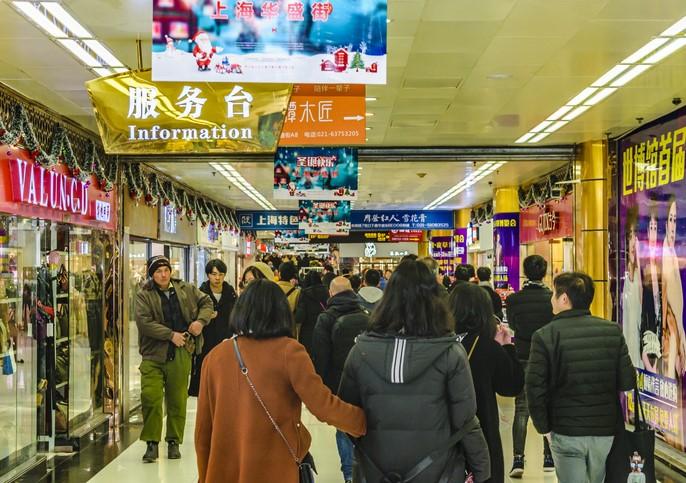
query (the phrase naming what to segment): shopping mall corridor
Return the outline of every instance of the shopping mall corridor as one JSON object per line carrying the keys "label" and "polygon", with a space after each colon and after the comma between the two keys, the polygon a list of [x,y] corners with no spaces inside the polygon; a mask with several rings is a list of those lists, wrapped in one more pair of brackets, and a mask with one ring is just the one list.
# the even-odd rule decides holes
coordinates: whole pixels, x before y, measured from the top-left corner
{"label": "shopping mall corridor", "polygon": [[[188,437],[181,448],[183,458],[179,460],[166,460],[166,447],[160,446],[160,460],[154,464],[141,464],[141,457],[145,450],[145,443],[138,441],[132,444],[115,459],[88,481],[92,483],[120,483],[124,481],[128,483],[189,483],[198,481],[194,458],[193,436],[195,417],[195,399],[190,399],[186,433]],[[335,429],[319,422],[306,411],[304,420],[313,437],[312,453],[314,457],[319,471],[317,483],[342,483],[335,441]],[[542,469],[542,442],[530,424],[527,446],[527,465],[525,478],[521,480],[511,480],[527,483],[556,483],[558,479],[551,473],[545,474]],[[506,456],[511,453],[511,425],[514,409],[511,399],[503,399],[501,403],[501,432]],[[56,476],[43,481],[54,483],[78,482],[74,473],[63,469]],[[508,457],[505,464],[508,469],[511,462]]]}

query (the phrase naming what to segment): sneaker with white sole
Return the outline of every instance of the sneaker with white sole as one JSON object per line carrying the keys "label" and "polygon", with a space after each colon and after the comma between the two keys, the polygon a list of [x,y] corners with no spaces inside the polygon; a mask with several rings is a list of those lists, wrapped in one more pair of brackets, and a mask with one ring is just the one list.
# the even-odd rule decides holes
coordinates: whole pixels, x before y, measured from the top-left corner
{"label": "sneaker with white sole", "polygon": [[524,463],[524,456],[514,456],[512,469],[508,475],[512,478],[522,478],[524,471],[525,464]]}
{"label": "sneaker with white sole", "polygon": [[555,466],[554,461],[552,455],[544,455],[544,464],[543,466],[544,472],[552,472],[555,470]]}

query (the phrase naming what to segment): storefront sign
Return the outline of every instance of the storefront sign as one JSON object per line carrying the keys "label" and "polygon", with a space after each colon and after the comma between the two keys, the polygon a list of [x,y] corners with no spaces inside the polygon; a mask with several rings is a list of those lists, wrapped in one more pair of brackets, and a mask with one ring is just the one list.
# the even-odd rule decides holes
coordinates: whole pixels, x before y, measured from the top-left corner
{"label": "storefront sign", "polygon": [[454,230],[453,240],[454,254],[453,263],[453,267],[457,265],[467,263],[467,248],[468,250],[467,240],[468,228],[459,228]]}
{"label": "storefront sign", "polygon": [[86,86],[94,106],[96,119],[105,149],[108,153],[125,154],[149,154],[227,152],[274,152],[285,118],[285,113],[292,87],[284,84],[251,85],[247,84],[157,83],[151,81],[149,70],[120,74],[87,82]]}
{"label": "storefront sign", "polygon": [[365,97],[366,89],[364,85],[318,85],[295,84],[293,88],[293,93],[289,102],[283,130],[279,142],[279,146],[312,146],[361,145],[366,143],[366,102]]}
{"label": "storefront sign", "polygon": [[522,244],[533,243],[539,241],[570,237],[574,237],[573,210],[574,212],[573,195],[569,195],[561,200],[552,200],[547,202],[542,206],[533,206],[521,211],[521,217],[520,240]]}
{"label": "storefront sign", "polygon": [[519,213],[502,213],[494,215],[493,219],[494,243],[495,256],[494,263],[494,285],[497,292],[503,296],[515,291],[519,290],[520,279],[519,274],[520,270],[519,251],[520,247],[519,236]]}
{"label": "storefront sign", "polygon": [[430,251],[431,257],[437,261],[439,265],[440,274],[446,275],[452,273],[452,264],[454,256],[453,236],[432,236],[431,239]]}
{"label": "storefront sign", "polygon": [[167,241],[184,245],[193,245],[197,244],[197,228],[195,224],[189,220],[187,216],[180,216],[172,205],[160,206],[157,211],[159,214],[159,220],[158,224],[159,230],[159,241]]}
{"label": "storefront sign", "polygon": [[411,242],[420,242],[422,239],[423,231],[397,230],[396,231],[370,232],[354,231],[345,236],[327,235],[320,234],[316,235],[309,235],[310,243],[320,243],[325,241],[338,244],[347,243],[355,243],[376,242],[380,243]]}
{"label": "storefront sign", "polygon": [[[344,244],[340,245],[340,254],[342,258],[358,258],[362,257],[379,259],[384,258],[401,258],[408,255],[418,253],[418,244],[409,242],[401,243],[371,243]],[[373,251],[375,255],[370,255]]]}
{"label": "storefront sign", "polygon": [[116,191],[109,193],[100,190],[94,177],[84,181],[73,177],[65,165],[59,164],[51,168],[45,168],[34,163],[30,154],[27,150],[6,146],[0,146],[0,211],[33,218],[42,218],[62,222],[94,226],[114,230],[116,226]]}
{"label": "storefront sign", "polygon": [[[619,259],[618,282],[620,294],[618,320],[621,324],[631,359],[638,372],[638,380],[646,419],[668,443],[682,450],[686,444],[684,413],[686,406],[684,391],[686,380],[686,337],[684,321],[684,288],[686,284],[686,181],[686,109],[682,109],[647,125],[621,139],[617,145],[619,194]],[[629,409],[632,414],[635,410],[630,399]]]}
{"label": "storefront sign", "polygon": [[356,149],[350,148],[279,148],[276,153],[274,164],[274,199],[345,200],[356,200],[358,188],[358,153]]}
{"label": "storefront sign", "polygon": [[368,0],[361,2],[322,0],[306,2],[302,0],[258,1],[231,0],[170,2],[166,0],[154,0],[153,5],[153,26],[152,63],[155,81],[245,82],[250,83],[272,82],[386,84],[387,27],[387,0]]}
{"label": "storefront sign", "polygon": [[286,230],[299,231],[299,223],[298,212],[294,210],[288,210],[286,211],[244,211],[238,212],[239,227],[243,230],[267,230],[271,231],[276,230]]}
{"label": "storefront sign", "polygon": [[373,231],[382,230],[420,230],[443,229],[452,229],[454,225],[453,211],[353,211],[351,221],[353,230],[369,230]]}
{"label": "storefront sign", "polygon": [[299,229],[304,230],[308,234],[348,234],[350,230],[350,218],[351,210],[350,201],[321,201],[301,200],[299,203]]}

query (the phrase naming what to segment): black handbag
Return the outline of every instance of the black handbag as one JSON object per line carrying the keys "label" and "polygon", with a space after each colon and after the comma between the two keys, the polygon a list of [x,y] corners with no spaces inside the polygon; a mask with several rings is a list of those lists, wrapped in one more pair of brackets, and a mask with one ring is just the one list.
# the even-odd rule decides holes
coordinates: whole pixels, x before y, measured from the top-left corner
{"label": "black handbag", "polygon": [[627,430],[623,420],[621,407],[618,402],[620,420],[618,424],[618,430],[606,462],[606,472],[605,483],[628,482],[656,483],[654,462],[655,450],[655,431],[646,424],[645,417],[638,389],[634,386],[635,414],[635,426],[633,431]]}
{"label": "black handbag", "polygon": [[255,396],[265,412],[271,423],[285,444],[289,452],[299,469],[299,483],[314,483],[316,471],[312,455],[308,452],[302,460],[298,459],[296,453],[288,442],[285,436],[267,408],[255,387],[251,379],[248,374],[248,368],[246,367],[240,352],[237,341],[237,336],[233,336],[232,341],[234,346],[236,357],[242,373],[245,377],[247,382]]}

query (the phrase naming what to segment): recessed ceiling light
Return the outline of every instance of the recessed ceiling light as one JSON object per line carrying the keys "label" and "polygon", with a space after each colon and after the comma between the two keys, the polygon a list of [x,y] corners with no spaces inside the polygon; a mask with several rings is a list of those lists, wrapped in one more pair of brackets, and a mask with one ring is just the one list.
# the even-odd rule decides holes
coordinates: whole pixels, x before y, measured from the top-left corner
{"label": "recessed ceiling light", "polygon": [[372,130],[372,127],[367,126],[365,129],[367,130],[365,131],[369,131]]}
{"label": "recessed ceiling light", "polygon": [[61,44],[71,52],[85,64],[90,67],[101,67],[102,65],[99,61],[83,48],[76,40],[70,39],[57,39]]}
{"label": "recessed ceiling light", "polygon": [[671,39],[665,38],[660,37],[652,40],[639,49],[631,55],[622,61],[622,64],[632,64],[636,63],[655,50],[666,43]]}
{"label": "recessed ceiling light", "polygon": [[537,143],[539,142],[550,135],[550,133],[548,133],[544,132],[537,135],[528,142],[531,143]]}
{"label": "recessed ceiling light", "polygon": [[487,79],[492,80],[506,80],[512,78],[512,75],[508,73],[492,73],[494,74],[487,75]]}
{"label": "recessed ceiling light", "polygon": [[603,87],[609,82],[614,79],[620,74],[627,70],[632,65],[622,64],[618,64],[611,69],[592,84],[592,86],[597,87]]}
{"label": "recessed ceiling light", "polygon": [[555,132],[561,128],[568,123],[568,121],[562,120],[556,122],[550,126],[544,131],[547,133],[551,133]]}
{"label": "recessed ceiling light", "polygon": [[630,70],[620,77],[611,83],[611,87],[621,87],[625,85],[643,73],[650,69],[652,65],[645,64],[641,64],[635,66]]}
{"label": "recessed ceiling light", "polygon": [[48,11],[77,38],[93,38],[92,34],[72,16],[57,2],[41,2],[41,5]]}
{"label": "recessed ceiling light", "polygon": [[686,38],[678,38],[655,53],[643,61],[644,63],[648,64],[652,64],[657,63],[661,61],[673,53],[680,49],[686,45]]}
{"label": "recessed ceiling light", "polygon": [[536,133],[532,132],[530,132],[525,134],[514,142],[518,144],[525,143],[531,139],[532,137],[536,135]]}
{"label": "recessed ceiling light", "polygon": [[67,33],[58,26],[36,7],[32,2],[24,1],[14,1],[13,5],[27,16],[31,20],[51,36],[57,38],[64,38],[68,37]]}
{"label": "recessed ceiling light", "polygon": [[576,118],[591,108],[591,106],[585,105],[578,107],[563,117],[563,120],[568,121],[568,122]]}
{"label": "recessed ceiling light", "polygon": [[616,88],[609,87],[611,88],[605,88],[586,101],[585,100],[584,105],[593,106],[597,104],[611,95],[618,90]]}
{"label": "recessed ceiling light", "polygon": [[555,121],[559,120],[560,118],[574,108],[574,106],[572,106],[566,105],[557,110],[554,114],[550,116],[549,115],[548,120]]}
{"label": "recessed ceiling light", "polygon": [[537,133],[542,131],[551,124],[553,123],[553,121],[547,120],[542,122],[531,130],[532,133]]}
{"label": "recessed ceiling light", "polygon": [[567,105],[574,106],[581,104],[584,101],[596,92],[599,89],[592,87],[586,88],[580,93],[567,103]]}
{"label": "recessed ceiling light", "polygon": [[681,19],[671,26],[660,35],[663,37],[670,37],[675,36],[686,30],[686,16]]}
{"label": "recessed ceiling light", "polygon": [[365,115],[367,117],[372,117],[376,114],[370,112],[366,112]]}

